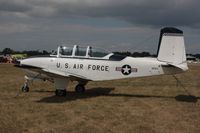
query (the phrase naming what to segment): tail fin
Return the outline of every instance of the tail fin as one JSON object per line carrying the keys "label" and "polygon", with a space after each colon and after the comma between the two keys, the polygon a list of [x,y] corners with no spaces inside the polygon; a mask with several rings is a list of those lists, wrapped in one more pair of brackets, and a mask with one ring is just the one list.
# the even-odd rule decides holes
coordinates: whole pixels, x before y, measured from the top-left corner
{"label": "tail fin", "polygon": [[161,29],[160,33],[160,37],[158,49],[157,54],[157,59],[160,61],[165,62],[170,65],[172,65],[179,68],[183,70],[187,70],[188,69],[186,61],[186,57],[185,48],[184,40],[183,31],[180,30],[172,27],[168,27]]}

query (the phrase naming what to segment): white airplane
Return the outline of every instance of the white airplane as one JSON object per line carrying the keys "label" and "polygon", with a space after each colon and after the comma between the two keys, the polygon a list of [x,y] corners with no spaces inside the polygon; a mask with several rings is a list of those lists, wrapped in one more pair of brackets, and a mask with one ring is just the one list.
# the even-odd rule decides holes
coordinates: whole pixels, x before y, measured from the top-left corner
{"label": "white airplane", "polygon": [[181,30],[171,27],[167,27],[162,29],[161,29],[158,49],[156,58],[136,58],[117,55],[113,53],[108,53],[107,51],[103,51],[99,49],[95,49],[90,46],[86,47],[80,47],[76,45],[72,47],[59,46],[57,50],[50,55],[45,57],[34,57],[21,60],[16,63],[16,66],[24,69],[26,73],[25,79],[26,81],[22,89],[23,92],[29,92],[28,81],[37,79],[50,81],[55,84],[56,90],[55,92],[57,96],[66,96],[67,85],[71,81],[78,81],[78,85],[74,88],[76,92],[85,92],[85,85],[90,81],[99,81],[120,79],[127,78],[132,78],[148,76],[168,74],[174,74],[181,73],[189,69],[187,65],[183,32]]}

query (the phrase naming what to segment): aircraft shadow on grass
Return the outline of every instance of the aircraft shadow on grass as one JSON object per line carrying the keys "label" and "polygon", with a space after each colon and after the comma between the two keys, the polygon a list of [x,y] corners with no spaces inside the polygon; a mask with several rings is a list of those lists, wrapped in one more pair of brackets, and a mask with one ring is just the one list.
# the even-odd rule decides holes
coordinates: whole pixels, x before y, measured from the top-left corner
{"label": "aircraft shadow on grass", "polygon": [[[178,95],[174,97],[175,96],[159,96],[153,95],[135,94],[127,94],[113,93],[109,93],[115,88],[94,88],[90,89],[87,89],[85,93],[67,92],[67,96],[66,97],[52,96],[43,98],[36,102],[49,103],[61,103],[69,101],[71,101],[79,99],[83,99],[95,97],[101,96],[118,97],[122,97],[139,98],[158,98],[175,99],[176,101],[183,102],[196,103],[200,97],[198,97],[191,95]],[[42,91],[37,90],[33,92],[52,92],[54,91],[46,91],[40,90]]]}

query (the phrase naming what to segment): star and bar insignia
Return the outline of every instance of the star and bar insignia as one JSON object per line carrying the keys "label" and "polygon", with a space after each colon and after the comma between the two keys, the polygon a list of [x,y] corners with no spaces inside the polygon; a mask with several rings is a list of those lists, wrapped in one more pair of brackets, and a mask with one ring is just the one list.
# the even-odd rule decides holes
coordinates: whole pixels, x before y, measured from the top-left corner
{"label": "star and bar insignia", "polygon": [[137,68],[131,68],[131,66],[129,65],[124,65],[121,67],[116,67],[116,71],[122,71],[120,72],[124,75],[128,75],[132,73],[130,72],[137,72]]}

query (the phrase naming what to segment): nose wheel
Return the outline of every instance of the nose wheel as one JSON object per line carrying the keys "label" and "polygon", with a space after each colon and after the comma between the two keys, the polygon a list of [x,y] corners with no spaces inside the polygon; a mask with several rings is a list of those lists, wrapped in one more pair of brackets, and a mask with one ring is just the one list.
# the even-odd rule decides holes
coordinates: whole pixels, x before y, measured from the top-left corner
{"label": "nose wheel", "polygon": [[21,87],[22,92],[29,92],[29,88],[26,82],[22,87],[22,89]]}
{"label": "nose wheel", "polygon": [[82,93],[85,92],[85,88],[84,85],[79,84],[75,87],[75,91],[78,93]]}

